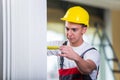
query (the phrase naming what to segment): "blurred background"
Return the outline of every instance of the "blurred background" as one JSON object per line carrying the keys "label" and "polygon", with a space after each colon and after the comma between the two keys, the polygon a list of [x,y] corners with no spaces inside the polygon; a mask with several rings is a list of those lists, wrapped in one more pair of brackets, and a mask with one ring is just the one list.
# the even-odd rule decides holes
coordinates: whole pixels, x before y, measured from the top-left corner
{"label": "blurred background", "polygon": [[[81,0],[47,0],[47,41],[61,40],[65,40],[64,27],[64,22],[60,20],[61,16],[62,18],[68,8],[74,6],[78,5],[83,7],[84,8],[89,12],[90,16],[90,26],[88,30],[84,36],[84,40],[88,42],[94,46],[99,50],[101,57],[101,63],[98,78],[98,80],[120,80],[120,61],[119,63],[120,57],[120,35],[119,31],[120,29],[120,6],[120,0]],[[57,72],[58,66],[57,61],[57,57],[53,56],[48,56],[47,59],[47,80],[58,80],[58,70]]]}

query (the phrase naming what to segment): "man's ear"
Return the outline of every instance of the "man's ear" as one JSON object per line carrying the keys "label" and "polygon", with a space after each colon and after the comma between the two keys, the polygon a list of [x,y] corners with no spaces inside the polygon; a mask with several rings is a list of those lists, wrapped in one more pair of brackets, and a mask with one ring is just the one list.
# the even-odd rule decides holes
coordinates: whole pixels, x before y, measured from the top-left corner
{"label": "man's ear", "polygon": [[83,27],[82,31],[83,35],[87,30],[87,27]]}

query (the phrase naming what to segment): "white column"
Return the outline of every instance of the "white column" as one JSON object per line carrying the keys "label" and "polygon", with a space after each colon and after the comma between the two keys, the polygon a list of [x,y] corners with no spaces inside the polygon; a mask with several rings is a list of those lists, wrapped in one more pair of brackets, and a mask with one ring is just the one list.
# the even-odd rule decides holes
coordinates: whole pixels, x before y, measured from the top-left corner
{"label": "white column", "polygon": [[3,9],[4,16],[3,14],[4,26],[4,66],[4,73],[3,71],[4,76],[4,80],[46,80],[46,72],[47,67],[46,56],[46,26],[47,22],[46,17],[47,16],[46,13],[47,8],[46,7],[46,0],[3,0]]}
{"label": "white column", "polygon": [[2,25],[3,27],[2,15],[3,15],[2,12],[2,0],[0,0],[0,80],[4,79],[3,78],[3,72],[2,74],[3,70],[3,28]]}

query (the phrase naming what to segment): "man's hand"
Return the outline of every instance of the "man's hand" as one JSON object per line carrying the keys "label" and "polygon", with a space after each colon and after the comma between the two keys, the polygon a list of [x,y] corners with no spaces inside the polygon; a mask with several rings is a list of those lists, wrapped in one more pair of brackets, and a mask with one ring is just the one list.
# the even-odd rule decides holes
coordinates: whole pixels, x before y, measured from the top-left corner
{"label": "man's hand", "polygon": [[71,46],[62,46],[59,48],[62,54],[59,55],[67,58],[71,60],[75,60],[76,57],[79,56],[75,51],[74,52]]}

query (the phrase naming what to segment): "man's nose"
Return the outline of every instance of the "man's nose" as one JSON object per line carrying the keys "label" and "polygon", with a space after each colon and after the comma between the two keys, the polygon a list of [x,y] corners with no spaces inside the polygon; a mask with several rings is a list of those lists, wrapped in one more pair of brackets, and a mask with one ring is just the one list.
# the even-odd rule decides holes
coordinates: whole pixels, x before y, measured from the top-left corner
{"label": "man's nose", "polygon": [[71,36],[72,35],[72,31],[70,30],[68,31],[67,32],[68,36]]}

